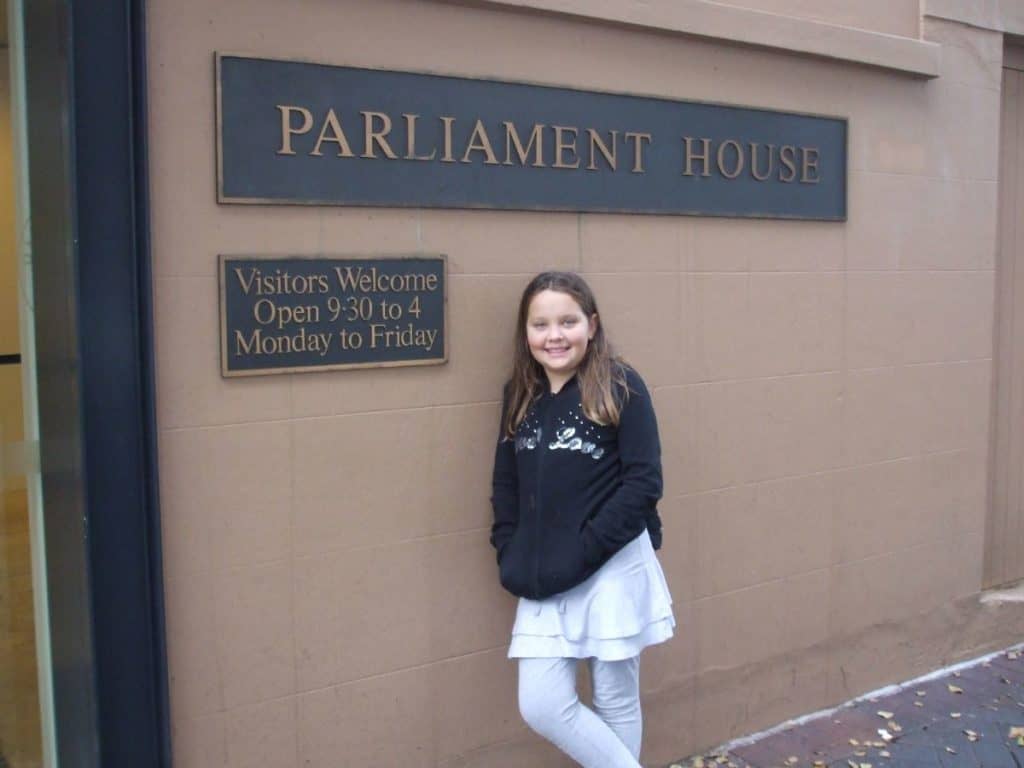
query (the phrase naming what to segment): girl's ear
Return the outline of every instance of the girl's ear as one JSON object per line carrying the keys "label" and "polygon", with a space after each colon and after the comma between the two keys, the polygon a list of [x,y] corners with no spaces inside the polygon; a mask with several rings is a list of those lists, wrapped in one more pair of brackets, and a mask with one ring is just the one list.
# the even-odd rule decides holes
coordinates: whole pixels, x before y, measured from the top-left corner
{"label": "girl's ear", "polygon": [[598,315],[595,313],[590,316],[590,327],[588,336],[588,340],[592,340],[596,334],[598,328],[599,320]]}

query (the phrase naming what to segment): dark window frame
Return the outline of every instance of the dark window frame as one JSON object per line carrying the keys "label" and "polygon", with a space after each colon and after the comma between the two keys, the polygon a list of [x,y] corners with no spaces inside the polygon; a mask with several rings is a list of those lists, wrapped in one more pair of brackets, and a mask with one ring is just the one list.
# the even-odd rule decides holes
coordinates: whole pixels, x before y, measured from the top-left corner
{"label": "dark window frame", "polygon": [[58,765],[92,768],[167,768],[171,765],[159,513],[153,369],[152,293],[149,249],[144,0],[95,1],[25,0],[26,105],[41,462]]}

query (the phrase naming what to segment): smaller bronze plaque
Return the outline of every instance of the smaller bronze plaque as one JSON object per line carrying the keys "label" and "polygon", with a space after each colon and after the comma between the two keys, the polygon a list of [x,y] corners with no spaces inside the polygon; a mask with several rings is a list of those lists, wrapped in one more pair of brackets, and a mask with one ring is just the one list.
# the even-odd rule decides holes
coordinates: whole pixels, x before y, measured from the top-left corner
{"label": "smaller bronze plaque", "polygon": [[447,261],[444,255],[381,257],[316,257],[224,256],[220,256],[221,338],[221,373],[225,377],[367,367],[440,364],[447,361],[446,310]]}

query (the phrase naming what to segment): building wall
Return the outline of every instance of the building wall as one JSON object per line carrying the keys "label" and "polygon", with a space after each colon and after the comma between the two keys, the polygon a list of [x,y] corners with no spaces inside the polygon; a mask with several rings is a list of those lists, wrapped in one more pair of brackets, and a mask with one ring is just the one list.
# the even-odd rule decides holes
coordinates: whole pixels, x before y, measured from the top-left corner
{"label": "building wall", "polygon": [[918,37],[920,33],[921,17],[920,8],[921,0],[869,0],[853,3],[842,0],[715,0],[717,3],[797,18],[908,37]]}
{"label": "building wall", "polygon": [[[666,537],[661,559],[677,602],[678,637],[644,655],[645,759],[656,764],[913,674],[1002,640],[962,608],[981,586],[991,366],[1001,34],[929,19],[923,35],[942,44],[942,76],[927,80],[892,71],[517,9],[400,0],[275,3],[270,0],[154,0],[148,5],[153,247],[161,494],[173,737],[178,767],[203,766],[562,766],[566,762],[524,728],[515,709],[514,667],[504,656],[515,603],[500,590],[488,541],[490,460],[517,296],[530,275],[544,268],[579,269],[595,287],[611,337],[652,386],[664,444]],[[440,72],[844,116],[849,119],[849,221],[825,223],[585,214],[216,205],[213,52],[219,50],[348,65]],[[377,369],[225,380],[219,374],[216,254],[417,253],[448,253],[450,360],[444,367]],[[916,35],[903,2],[886,31]],[[763,1],[756,8],[797,14],[806,4]]]}
{"label": "building wall", "polygon": [[1024,105],[1021,94],[1024,84],[1024,49],[1007,45],[1004,50],[1001,90],[1000,168],[999,191],[1000,205],[997,255],[992,414],[989,478],[989,502],[986,521],[987,541],[983,579],[983,586],[997,586],[1024,578],[1024,520],[1019,467],[1023,464],[1021,418],[1024,414],[1024,389],[1021,385],[1024,371],[1024,313],[1014,310],[1024,304],[1024,280],[1020,279],[1024,254],[1024,232],[1018,224],[1024,199],[1019,192],[1024,186],[1024,159],[1021,152]]}

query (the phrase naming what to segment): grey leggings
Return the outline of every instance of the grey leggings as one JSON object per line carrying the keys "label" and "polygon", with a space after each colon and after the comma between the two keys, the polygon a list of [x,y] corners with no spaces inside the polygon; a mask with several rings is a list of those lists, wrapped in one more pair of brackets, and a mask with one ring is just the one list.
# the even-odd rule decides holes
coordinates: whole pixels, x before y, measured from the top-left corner
{"label": "grey leggings", "polygon": [[639,657],[609,662],[589,659],[593,691],[593,710],[581,704],[576,691],[577,658],[519,658],[519,677],[518,696],[521,715],[527,724],[585,768],[641,768],[638,761],[642,735],[642,722],[639,693]]}

